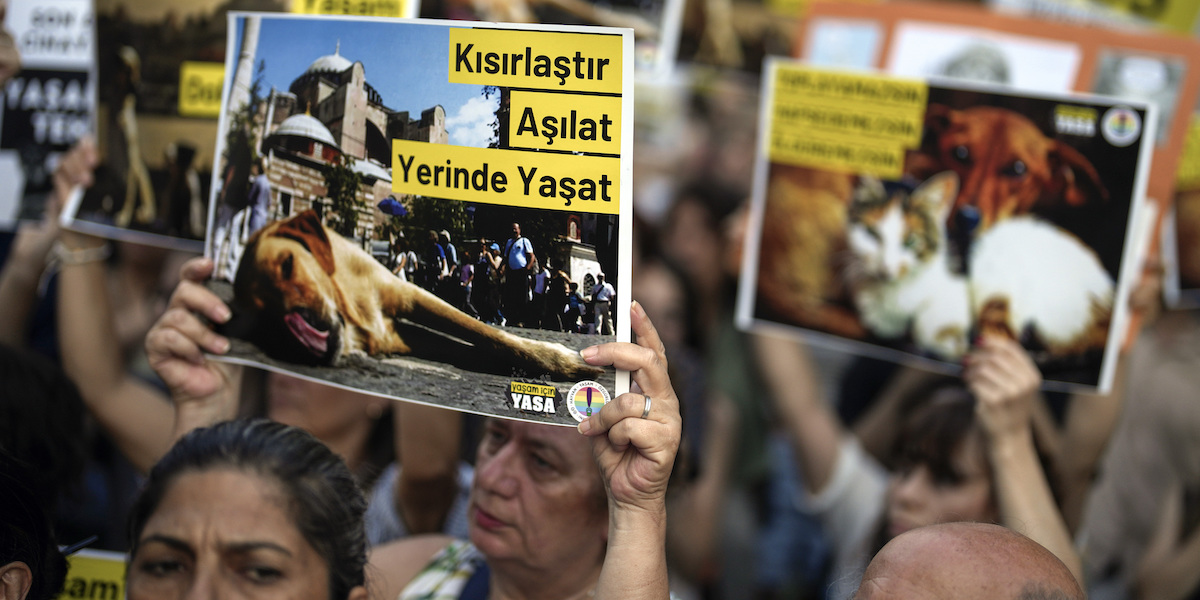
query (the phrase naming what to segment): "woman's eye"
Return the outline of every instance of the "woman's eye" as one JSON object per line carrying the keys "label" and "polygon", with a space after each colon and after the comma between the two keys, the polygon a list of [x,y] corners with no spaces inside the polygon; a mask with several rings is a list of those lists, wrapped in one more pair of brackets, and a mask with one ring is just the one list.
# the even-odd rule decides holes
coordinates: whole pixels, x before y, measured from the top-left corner
{"label": "woman's eye", "polygon": [[279,570],[272,567],[259,566],[247,567],[245,573],[248,579],[258,583],[271,583],[277,581],[282,577],[283,573]]}
{"label": "woman's eye", "polygon": [[960,485],[964,479],[960,474],[950,471],[936,472],[933,478],[934,484],[941,487],[951,487]]}
{"label": "woman's eye", "polygon": [[540,456],[536,454],[532,454],[531,459],[535,467],[542,470],[553,470],[553,465],[549,462],[544,459]]}
{"label": "woman's eye", "polygon": [[164,560],[162,561],[150,561],[141,564],[140,571],[148,575],[155,577],[165,577],[183,571],[183,564],[177,561]]}
{"label": "woman's eye", "polygon": [[492,429],[485,432],[484,438],[484,442],[489,452],[493,452],[501,446],[507,438],[502,431]]}

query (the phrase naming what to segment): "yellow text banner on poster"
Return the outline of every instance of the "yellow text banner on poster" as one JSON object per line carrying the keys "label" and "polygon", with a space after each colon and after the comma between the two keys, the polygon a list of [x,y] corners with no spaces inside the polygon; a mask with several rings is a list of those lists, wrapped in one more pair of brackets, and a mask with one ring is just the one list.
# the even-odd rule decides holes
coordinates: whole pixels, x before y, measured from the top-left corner
{"label": "yellow text banner on poster", "polygon": [[406,0],[292,0],[292,13],[299,14],[328,15],[344,15],[386,17],[406,17]]}
{"label": "yellow text banner on poster", "polygon": [[59,598],[87,598],[120,600],[125,597],[124,585],[126,568],[124,554],[102,551],[84,550],[68,557],[68,571],[62,592]]}
{"label": "yellow text banner on poster", "polygon": [[895,144],[874,144],[852,137],[828,137],[779,134],[772,131],[771,142],[771,157],[773,161],[827,170],[869,174],[888,179],[899,179],[903,174],[904,148]]}
{"label": "yellow text banner on poster", "polygon": [[571,151],[598,154],[619,154],[621,149],[619,133],[621,129],[621,97],[576,95],[513,91],[510,98],[509,147]]}
{"label": "yellow text banner on poster", "polygon": [[531,89],[618,94],[622,93],[622,37],[618,35],[498,29],[451,28],[449,32],[449,82]]}
{"label": "yellow text banner on poster", "polygon": [[924,111],[875,111],[871,105],[823,105],[819,100],[800,104],[785,101],[775,102],[773,118],[774,127],[786,130],[795,130],[796,134],[815,133],[851,134],[888,142],[894,142],[913,148],[920,142],[924,126]]}
{"label": "yellow text banner on poster", "polygon": [[482,203],[609,214],[618,214],[620,183],[620,158],[464,147],[396,139],[392,141],[392,188],[394,192]]}
{"label": "yellow text banner on poster", "polygon": [[220,113],[225,70],[223,63],[185,61],[181,64],[178,109],[180,115],[187,117],[218,118]]}
{"label": "yellow text banner on poster", "polygon": [[896,179],[902,176],[905,150],[916,147],[920,141],[928,98],[928,87],[923,81],[828,71],[778,64],[774,72],[770,133],[767,138],[769,158],[773,161],[825,169],[869,174],[884,178]]}

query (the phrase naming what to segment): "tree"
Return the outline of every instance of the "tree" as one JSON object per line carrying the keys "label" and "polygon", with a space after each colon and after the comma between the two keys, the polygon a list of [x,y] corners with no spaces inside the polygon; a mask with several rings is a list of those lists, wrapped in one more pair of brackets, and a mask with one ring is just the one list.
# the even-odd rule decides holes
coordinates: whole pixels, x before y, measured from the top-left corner
{"label": "tree", "polygon": [[236,210],[242,208],[247,202],[246,194],[249,186],[250,165],[259,157],[255,143],[256,131],[261,125],[258,121],[258,112],[262,102],[261,89],[265,62],[260,60],[256,75],[250,88],[248,101],[241,110],[231,113],[230,126],[226,134],[225,164],[222,177],[223,185],[220,202],[229,204]]}
{"label": "tree", "polygon": [[339,233],[347,237],[354,237],[359,213],[364,207],[359,198],[359,191],[362,181],[362,175],[354,171],[350,166],[351,158],[346,155],[342,154],[336,160],[325,167],[323,173],[328,196],[332,203],[333,211],[337,218],[335,229]]}
{"label": "tree", "polygon": [[450,232],[454,242],[461,241],[466,231],[468,221],[464,203],[456,200],[432,198],[421,196],[415,196],[412,200],[410,216],[406,220],[406,238],[424,240],[426,232],[430,230],[438,231],[445,230]]}

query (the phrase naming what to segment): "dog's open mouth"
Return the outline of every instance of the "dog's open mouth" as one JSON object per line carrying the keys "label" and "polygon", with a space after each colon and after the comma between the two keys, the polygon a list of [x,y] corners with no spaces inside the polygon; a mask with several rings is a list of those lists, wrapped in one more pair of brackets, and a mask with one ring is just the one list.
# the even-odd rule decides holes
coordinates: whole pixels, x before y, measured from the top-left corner
{"label": "dog's open mouth", "polygon": [[330,333],[329,329],[322,329],[310,323],[310,319],[305,316],[305,311],[294,310],[285,315],[284,320],[289,330],[296,339],[316,357],[323,357],[327,354]]}

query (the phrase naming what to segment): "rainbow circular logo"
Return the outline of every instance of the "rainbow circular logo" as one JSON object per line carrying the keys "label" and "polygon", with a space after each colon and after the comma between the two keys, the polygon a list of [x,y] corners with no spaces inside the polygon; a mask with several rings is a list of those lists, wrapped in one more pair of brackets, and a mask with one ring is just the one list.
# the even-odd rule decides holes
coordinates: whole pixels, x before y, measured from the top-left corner
{"label": "rainbow circular logo", "polygon": [[1141,132],[1141,119],[1138,113],[1129,108],[1120,106],[1111,108],[1103,115],[1101,130],[1104,138],[1112,145],[1118,147],[1125,147],[1137,140]]}
{"label": "rainbow circular logo", "polygon": [[581,421],[599,411],[610,399],[609,392],[600,384],[594,381],[587,380],[576,383],[567,394],[567,406],[570,413],[577,421]]}

